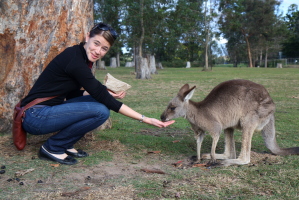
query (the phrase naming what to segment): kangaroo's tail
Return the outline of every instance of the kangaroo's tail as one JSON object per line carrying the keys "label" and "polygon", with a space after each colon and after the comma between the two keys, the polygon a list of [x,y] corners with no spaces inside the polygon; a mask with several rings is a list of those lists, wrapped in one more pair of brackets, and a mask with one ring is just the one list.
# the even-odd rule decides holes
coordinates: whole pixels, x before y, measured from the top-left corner
{"label": "kangaroo's tail", "polygon": [[294,155],[299,154],[299,147],[284,148],[280,148],[277,143],[276,141],[275,124],[274,115],[272,115],[269,122],[266,124],[262,130],[262,133],[266,147],[274,154],[279,155]]}

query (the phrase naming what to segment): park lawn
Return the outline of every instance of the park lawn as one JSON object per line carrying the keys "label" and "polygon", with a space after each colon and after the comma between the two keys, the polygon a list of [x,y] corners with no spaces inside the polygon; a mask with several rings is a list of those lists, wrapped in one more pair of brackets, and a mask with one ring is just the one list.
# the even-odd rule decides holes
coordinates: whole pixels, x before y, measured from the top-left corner
{"label": "park lawn", "polygon": [[[9,142],[2,143],[0,164],[6,166],[6,174],[0,174],[0,199],[16,199],[22,195],[22,199],[65,199],[69,198],[78,199],[224,199],[298,199],[298,156],[276,156],[271,154],[265,146],[260,133],[255,133],[252,142],[251,164],[242,166],[216,167],[193,166],[192,157],[196,155],[196,144],[189,123],[183,118],[176,119],[176,123],[166,128],[159,129],[115,113],[111,111],[112,128],[94,133],[93,139],[83,139],[78,145],[91,153],[89,158],[81,159],[76,166],[51,166],[52,163],[33,159],[40,145],[28,145],[23,152],[17,152]],[[266,87],[276,104],[276,124],[277,142],[282,147],[288,147],[299,146],[299,104],[299,69],[289,68],[278,69],[274,68],[250,68],[214,67],[212,71],[203,72],[201,68],[166,68],[153,75],[151,80],[137,80],[133,74],[134,69],[121,67],[97,71],[97,78],[102,81],[107,72],[132,86],[123,102],[145,116],[159,118],[171,98],[175,96],[181,86],[186,83],[197,87],[192,99],[200,102],[218,83],[232,79],[247,79],[261,84]],[[19,178],[24,184],[19,186],[19,181],[15,180],[14,172],[31,168],[35,170]],[[207,135],[203,143],[202,152],[210,152],[211,138]],[[236,131],[236,150],[240,151],[241,139],[241,133]],[[222,136],[217,147],[218,152],[223,151],[224,145]],[[144,169],[160,170],[166,174],[152,173],[146,173]],[[29,142],[37,141],[38,137],[29,135]],[[8,136],[2,135],[3,141],[7,140]],[[36,183],[40,179],[44,183]],[[9,183],[8,178],[14,179]]]}

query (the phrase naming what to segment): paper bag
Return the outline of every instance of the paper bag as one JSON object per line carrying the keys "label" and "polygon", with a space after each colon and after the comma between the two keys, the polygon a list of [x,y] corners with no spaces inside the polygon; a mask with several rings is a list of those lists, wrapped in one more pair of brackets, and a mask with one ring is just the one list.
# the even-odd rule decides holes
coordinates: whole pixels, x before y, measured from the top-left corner
{"label": "paper bag", "polygon": [[111,74],[107,73],[104,80],[104,84],[107,88],[108,89],[117,94],[118,93],[122,91],[125,91],[131,88],[131,85],[128,84],[113,77]]}

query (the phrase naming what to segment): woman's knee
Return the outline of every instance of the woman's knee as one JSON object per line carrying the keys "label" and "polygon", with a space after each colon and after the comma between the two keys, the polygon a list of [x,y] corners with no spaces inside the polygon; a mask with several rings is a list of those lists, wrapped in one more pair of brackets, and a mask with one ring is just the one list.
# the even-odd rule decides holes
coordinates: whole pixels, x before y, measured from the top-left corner
{"label": "woman's knee", "polygon": [[110,114],[110,111],[105,105],[101,104],[98,106],[97,107],[97,111],[98,115],[101,120],[105,120],[105,121],[109,118]]}

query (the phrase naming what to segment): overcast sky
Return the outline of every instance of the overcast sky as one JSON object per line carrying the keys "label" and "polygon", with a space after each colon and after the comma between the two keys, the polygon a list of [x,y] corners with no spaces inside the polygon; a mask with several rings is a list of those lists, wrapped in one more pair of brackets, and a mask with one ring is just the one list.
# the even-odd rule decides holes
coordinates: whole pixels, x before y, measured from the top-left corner
{"label": "overcast sky", "polygon": [[297,4],[299,7],[299,1],[297,0],[283,0],[280,6],[280,8],[283,12],[283,16],[284,15],[287,13],[288,7],[292,4]]}

